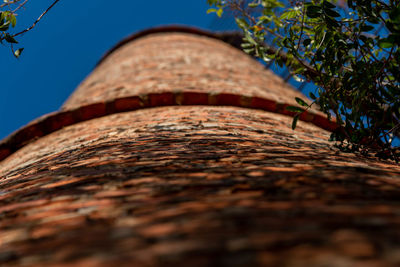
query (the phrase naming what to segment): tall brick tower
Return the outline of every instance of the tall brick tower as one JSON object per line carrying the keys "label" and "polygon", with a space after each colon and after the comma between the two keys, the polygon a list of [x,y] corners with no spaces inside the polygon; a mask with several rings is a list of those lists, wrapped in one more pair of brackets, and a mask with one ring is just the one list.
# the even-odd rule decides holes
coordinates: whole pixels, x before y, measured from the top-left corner
{"label": "tall brick tower", "polygon": [[59,111],[40,118],[15,133],[0,143],[0,266],[11,266],[331,266],[400,266],[400,167],[392,163],[339,152],[326,140],[334,126],[315,110],[303,115],[295,132],[290,129],[291,114],[284,110],[300,94],[253,59],[209,33],[189,28],[169,27],[142,32],[123,41],[105,57],[93,72],[77,89]]}

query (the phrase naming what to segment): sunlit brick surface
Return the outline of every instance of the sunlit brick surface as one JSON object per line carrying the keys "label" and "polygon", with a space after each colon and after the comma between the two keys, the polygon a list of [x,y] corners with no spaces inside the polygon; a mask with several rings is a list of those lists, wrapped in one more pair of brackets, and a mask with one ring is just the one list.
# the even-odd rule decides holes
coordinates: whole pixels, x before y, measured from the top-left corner
{"label": "sunlit brick surface", "polygon": [[288,103],[294,103],[294,96],[303,96],[286,84],[280,77],[276,76],[250,57],[228,44],[207,37],[181,33],[162,33],[151,35],[134,41],[124,46],[107,57],[102,63],[78,88],[63,107],[67,109],[85,104],[145,93],[185,90],[201,91],[219,93],[224,92],[252,96],[260,96],[273,100]]}
{"label": "sunlit brick surface", "polygon": [[[258,264],[273,266],[358,266],[397,266],[400,262],[397,254],[400,250],[399,205],[400,168],[371,159],[366,159],[338,152],[326,140],[328,133],[301,121],[295,133],[289,127],[291,119],[281,115],[247,109],[193,106],[155,108],[113,115],[70,126],[44,137],[25,147],[2,162],[0,188],[0,263],[19,264],[26,262],[40,266],[60,263],[107,266],[121,265],[140,266],[168,265],[191,266],[251,266]],[[388,265],[362,265],[369,262],[380,262]]]}

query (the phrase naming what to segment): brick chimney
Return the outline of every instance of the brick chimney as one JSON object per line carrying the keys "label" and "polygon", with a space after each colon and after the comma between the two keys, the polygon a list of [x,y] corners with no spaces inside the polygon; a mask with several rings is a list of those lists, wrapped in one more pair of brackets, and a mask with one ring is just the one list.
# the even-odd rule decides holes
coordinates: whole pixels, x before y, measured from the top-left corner
{"label": "brick chimney", "polygon": [[164,27],[141,32],[124,40],[108,53],[65,103],[60,111],[41,117],[0,142],[0,265],[53,266],[400,266],[400,167],[392,163],[338,151],[327,140],[335,125],[316,110],[303,114],[295,132],[290,129],[293,114],[285,110],[286,105],[293,105],[295,96],[304,97],[256,61],[222,40],[227,37],[184,27]]}

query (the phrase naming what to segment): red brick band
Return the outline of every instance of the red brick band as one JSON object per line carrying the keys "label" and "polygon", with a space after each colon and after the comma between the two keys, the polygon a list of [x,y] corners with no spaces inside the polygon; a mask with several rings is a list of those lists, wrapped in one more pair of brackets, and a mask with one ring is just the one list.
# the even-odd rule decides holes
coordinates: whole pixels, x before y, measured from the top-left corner
{"label": "red brick band", "polygon": [[[132,111],[140,109],[165,106],[192,105],[225,106],[230,106],[254,109],[258,109],[270,112],[286,115],[294,117],[295,113],[286,110],[287,104],[274,101],[258,97],[251,97],[227,93],[218,94],[188,91],[190,92],[180,91],[176,92],[152,93],[145,95],[118,98],[110,101],[91,104],[74,109],[65,111],[61,111],[45,115],[32,122],[9,136],[0,143],[0,161],[4,159],[25,145],[43,136],[47,135],[60,129],[80,122],[122,112]],[[311,111],[304,111],[299,119],[303,121],[308,122],[328,131],[335,131],[338,127],[336,123],[319,114],[316,114]]]}

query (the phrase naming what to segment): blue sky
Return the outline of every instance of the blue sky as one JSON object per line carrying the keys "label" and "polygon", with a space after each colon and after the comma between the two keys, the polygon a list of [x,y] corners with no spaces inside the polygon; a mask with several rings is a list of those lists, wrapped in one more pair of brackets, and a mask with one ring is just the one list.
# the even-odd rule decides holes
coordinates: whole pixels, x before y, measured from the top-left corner
{"label": "blue sky", "polygon": [[[206,0],[182,0],[164,1],[160,0],[146,1],[122,0],[114,2],[103,0],[95,0],[75,1],[61,0],[38,24],[36,28],[18,39],[20,43],[19,47],[24,47],[25,49],[20,59],[15,59],[7,46],[0,44],[0,53],[1,61],[0,70],[1,74],[0,93],[0,140],[6,136],[39,116],[57,110],[83,79],[88,75],[102,55],[116,43],[124,37],[136,31],[159,25],[172,24],[183,24],[205,28],[209,27],[214,15],[206,15],[207,7]],[[32,1],[26,5],[26,9],[19,12],[17,30],[28,26],[53,2],[50,0]]]}

